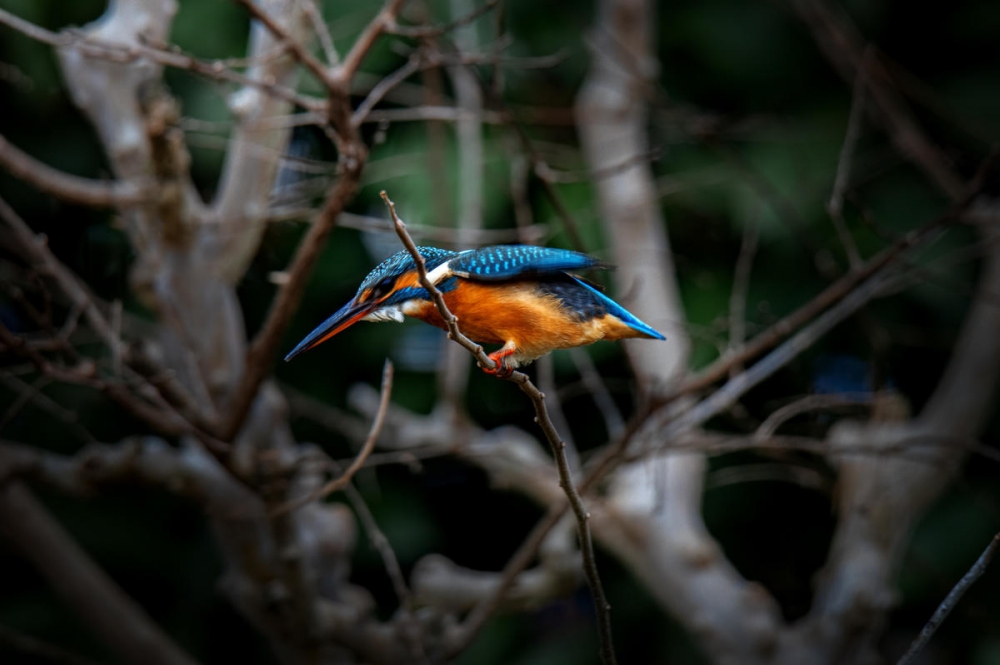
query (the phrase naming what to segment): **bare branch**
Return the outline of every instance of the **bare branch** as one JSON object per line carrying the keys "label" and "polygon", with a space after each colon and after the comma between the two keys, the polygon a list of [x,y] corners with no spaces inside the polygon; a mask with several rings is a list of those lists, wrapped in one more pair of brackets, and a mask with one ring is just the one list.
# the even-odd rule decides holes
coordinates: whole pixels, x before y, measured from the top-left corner
{"label": "bare branch", "polygon": [[772,347],[796,329],[838,301],[847,296],[866,279],[898,260],[906,252],[934,238],[939,230],[959,220],[973,199],[973,195],[966,198],[945,212],[906,234],[895,243],[867,261],[860,267],[837,280],[800,308],[777,322],[732,353],[721,357],[693,376],[686,379],[662,401],[668,401],[679,396],[702,390],[728,374],[731,368],[755,357]]}
{"label": "bare branch", "polygon": [[147,201],[150,193],[147,187],[142,187],[131,181],[115,181],[109,182],[89,179],[65,173],[40,162],[17,148],[4,137],[0,135],[0,164],[8,170],[11,174],[43,192],[70,203],[95,207],[126,207]]}
{"label": "bare branch", "polygon": [[731,406],[748,390],[773,374],[824,336],[835,326],[851,316],[878,294],[885,284],[885,279],[888,268],[884,268],[850,292],[847,296],[816,319],[779,347],[742,373],[735,376],[710,396],[672,421],[657,434],[657,441],[669,441],[682,432],[699,425]]}
{"label": "bare branch", "polygon": [[620,411],[593,361],[587,351],[581,348],[570,349],[570,355],[580,374],[581,380],[586,387],[591,397],[601,413],[610,439],[617,439],[625,429],[625,421]]}
{"label": "bare branch", "polygon": [[881,124],[902,155],[919,165],[938,187],[955,201],[965,196],[965,186],[954,171],[947,155],[924,134],[896,90],[889,73],[874,52],[868,50],[862,37],[845,16],[842,8],[834,8],[824,0],[796,0],[792,4],[802,20],[808,25],[823,52],[844,79],[850,82],[860,75],[876,104],[867,106],[876,121]]}
{"label": "bare branch", "polygon": [[387,359],[384,365],[381,388],[381,397],[379,407],[368,434],[358,454],[345,471],[338,477],[311,493],[283,504],[270,512],[269,516],[273,518],[314,501],[319,501],[331,494],[342,489],[350,483],[355,473],[362,467],[374,448],[383,425],[390,401],[392,389],[393,369],[392,363]]}
{"label": "bare branch", "polygon": [[254,80],[230,69],[224,61],[207,62],[174,50],[164,50],[143,44],[131,44],[127,45],[109,42],[75,32],[53,33],[16,16],[0,8],[0,23],[8,26],[35,40],[62,49],[75,49],[86,57],[121,63],[128,63],[146,59],[157,64],[191,71],[207,78],[255,87],[275,96],[315,112],[323,112],[326,106],[324,100],[302,96],[287,88],[265,80]]}
{"label": "bare branch", "polygon": [[387,538],[381,529],[361,495],[349,481],[344,487],[345,493],[351,503],[369,538],[382,560],[391,581],[406,622],[406,636],[412,656],[420,662],[426,662],[426,657],[420,636],[419,628],[413,613],[412,596],[406,584],[398,559]]}
{"label": "bare branch", "polygon": [[[535,609],[549,600],[570,595],[581,581],[582,569],[579,552],[575,545],[573,520],[563,519],[547,538],[539,552],[539,565],[518,575],[512,587],[503,599],[502,607],[508,611]],[[502,573],[472,570],[458,565],[441,555],[426,555],[415,565],[412,575],[414,591],[419,601],[454,612],[465,612],[486,599],[494,596]]]}
{"label": "bare branch", "polygon": [[756,253],[759,234],[759,222],[754,216],[745,222],[743,233],[743,238],[734,270],[734,275],[729,304],[729,331],[728,348],[730,352],[745,343],[746,317],[746,308],[754,258]]}
{"label": "bare branch", "polygon": [[816,395],[808,395],[774,411],[763,421],[754,434],[754,438],[761,440],[771,438],[782,424],[799,415],[819,410],[842,409],[846,407],[870,407],[872,403],[871,395],[854,395],[836,394],[830,395],[818,394]]}
{"label": "bare branch", "polygon": [[[434,243],[457,248],[467,248],[473,245],[487,245],[521,241],[527,244],[536,244],[552,233],[548,224],[536,224],[518,229],[504,228],[479,230],[422,225],[410,223],[406,226],[415,240],[428,240]],[[338,218],[338,227],[355,229],[373,233],[395,233],[392,223],[376,217],[344,212]],[[304,217],[315,217],[316,210],[309,208],[294,210],[274,210],[268,221],[279,221]]]}
{"label": "bare branch", "polygon": [[[476,359],[482,368],[492,370],[496,369],[496,363],[486,355],[481,345],[477,344],[461,333],[457,323],[457,318],[450,312],[441,293],[428,278],[424,259],[417,249],[403,222],[396,213],[394,205],[384,190],[379,194],[387,206],[394,223],[397,234],[404,246],[411,255],[416,265],[421,286],[428,291],[448,329],[449,337],[468,350]],[[522,373],[514,371],[514,375]]]}
{"label": "bare branch", "polygon": [[357,71],[361,63],[379,36],[385,32],[395,24],[395,17],[402,5],[404,0],[386,0],[385,4],[376,16],[368,24],[344,58],[341,64],[334,70],[332,82],[334,87],[343,87],[346,94],[346,87]]}
{"label": "bare branch", "polygon": [[50,275],[75,305],[81,308],[88,323],[101,338],[111,347],[118,342],[115,332],[105,317],[97,308],[93,299],[87,290],[73,274],[51,253],[44,239],[37,237],[20,217],[4,200],[0,198],[0,217],[12,231],[27,260],[36,265],[46,274]]}
{"label": "bare branch", "polygon": [[940,604],[919,635],[913,642],[903,656],[897,661],[897,665],[906,665],[912,661],[918,653],[927,643],[939,627],[958,603],[969,588],[985,571],[1000,546],[1000,532],[991,541],[979,558],[971,568],[952,589]]}
{"label": "bare branch", "polygon": [[269,15],[266,11],[252,0],[236,0],[236,2],[245,8],[250,14],[264,25],[279,41],[282,47],[286,49],[322,83],[327,87],[332,87],[332,81],[330,77],[330,70],[311,53],[297,36],[292,34],[276,20]]}
{"label": "bare branch", "polygon": [[839,156],[836,174],[830,198],[827,204],[827,210],[846,254],[851,269],[855,271],[860,265],[862,260],[856,245],[843,219],[843,200],[850,183],[850,177],[855,148],[860,136],[864,111],[866,91],[863,79],[865,69],[861,68],[856,73],[851,104],[846,132]]}
{"label": "bare branch", "polygon": [[321,11],[314,0],[304,0],[303,8],[311,23],[326,57],[328,65],[336,65],[339,61],[339,56],[334,46],[332,37],[324,19]]}
{"label": "bare branch", "polygon": [[[42,272],[52,277],[74,305],[81,311],[88,323],[114,353],[118,353],[122,343],[118,331],[98,308],[94,299],[84,284],[54,256],[44,240],[35,236],[29,227],[5,201],[0,198],[0,217],[11,229],[27,260],[39,267]],[[184,416],[178,420],[187,420],[193,427],[204,427],[213,421],[198,402],[176,380],[172,373],[158,366],[145,354],[136,349],[129,349],[124,359],[134,370],[163,395],[164,399]],[[101,383],[98,387],[117,400],[123,400],[145,415],[146,419],[152,417],[161,431],[177,433],[178,419],[157,416],[155,411],[139,408],[140,404],[130,392],[114,385]],[[38,356],[31,359],[42,369],[53,372],[53,367]],[[61,380],[73,379],[72,374],[65,374]],[[75,382],[90,378],[77,375]]]}
{"label": "bare branch", "polygon": [[473,22],[491,10],[499,4],[500,0],[487,0],[484,4],[462,16],[444,25],[438,26],[405,26],[394,23],[391,27],[387,28],[386,32],[400,36],[426,39],[440,36]]}
{"label": "bare branch", "polygon": [[365,122],[375,105],[393,88],[421,69],[422,64],[418,55],[414,53],[404,65],[389,75],[381,79],[372,89],[363,101],[357,107],[352,116],[352,124],[356,127]]}

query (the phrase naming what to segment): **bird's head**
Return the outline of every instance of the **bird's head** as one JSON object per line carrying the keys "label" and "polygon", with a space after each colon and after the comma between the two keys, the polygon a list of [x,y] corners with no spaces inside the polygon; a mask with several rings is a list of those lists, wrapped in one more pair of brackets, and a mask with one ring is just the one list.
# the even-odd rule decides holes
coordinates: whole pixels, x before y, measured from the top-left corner
{"label": "bird's head", "polygon": [[[359,321],[393,321],[402,322],[409,306],[418,301],[431,299],[429,293],[420,284],[415,262],[407,250],[402,250],[389,257],[368,274],[351,300],[310,333],[285,357],[286,361],[320,344]],[[456,252],[430,247],[417,247],[424,260],[427,271],[432,271],[456,256]]]}

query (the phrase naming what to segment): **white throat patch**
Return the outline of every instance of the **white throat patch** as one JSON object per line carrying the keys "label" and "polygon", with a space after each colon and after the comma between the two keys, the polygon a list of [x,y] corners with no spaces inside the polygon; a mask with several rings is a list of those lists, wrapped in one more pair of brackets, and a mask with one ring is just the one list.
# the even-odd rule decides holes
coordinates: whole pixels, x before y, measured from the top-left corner
{"label": "white throat patch", "polygon": [[382,307],[366,315],[362,320],[374,322],[385,322],[392,321],[402,323],[405,319],[402,307],[406,303],[398,303],[388,306]]}

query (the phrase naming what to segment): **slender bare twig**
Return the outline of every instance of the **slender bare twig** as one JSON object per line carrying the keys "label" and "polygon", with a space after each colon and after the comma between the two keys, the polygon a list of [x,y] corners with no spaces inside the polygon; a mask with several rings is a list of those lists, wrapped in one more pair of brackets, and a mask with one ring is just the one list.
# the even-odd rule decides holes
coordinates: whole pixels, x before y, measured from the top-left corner
{"label": "slender bare twig", "polygon": [[421,69],[422,65],[421,60],[418,54],[414,54],[408,59],[407,63],[379,81],[353,113],[352,118],[352,124],[356,127],[363,123],[376,104],[393,88]]}
{"label": "slender bare twig", "polygon": [[500,104],[500,109],[511,118],[510,125],[514,130],[517,137],[536,174],[542,183],[545,192],[562,223],[570,242],[577,251],[585,251],[586,248],[579,230],[579,225],[566,206],[553,181],[542,175],[551,171],[534,146],[530,137],[524,128],[518,121],[514,119],[502,98],[494,98],[494,101]]}
{"label": "slender bare twig", "polygon": [[34,400],[40,394],[42,389],[51,382],[51,378],[42,374],[34,383],[22,390],[18,398],[13,401],[0,418],[0,431],[28,404]]}
{"label": "slender bare twig", "polygon": [[862,78],[875,104],[867,106],[869,112],[883,127],[901,154],[918,165],[939,188],[955,201],[964,196],[965,186],[953,168],[946,153],[925,135],[895,88],[890,75],[875,52],[868,48],[860,34],[845,16],[841,8],[836,8],[824,0],[795,0],[792,5],[802,20],[809,26],[818,45],[843,78],[849,82],[853,81],[862,67],[866,69]]}
{"label": "slender bare twig", "polygon": [[844,196],[850,184],[850,176],[855,149],[860,136],[864,110],[866,93],[863,78],[865,74],[862,66],[856,73],[847,128],[840,153],[834,182],[827,208],[828,213],[847,256],[850,267],[854,270],[860,267],[862,260],[856,244],[845,224],[843,213]]}
{"label": "slender bare twig", "polygon": [[866,281],[851,291],[848,295],[779,347],[745,371],[735,376],[713,394],[676,418],[661,430],[658,437],[659,441],[668,442],[685,431],[702,424],[733,404],[750,389],[769,377],[825,335],[835,326],[851,316],[874,297],[885,284],[885,279],[890,267],[885,266]]}
{"label": "slender bare twig", "polygon": [[365,56],[374,44],[378,37],[394,25],[396,15],[403,4],[403,0],[387,0],[385,4],[380,11],[368,24],[344,58],[342,62],[334,71],[333,80],[346,91],[346,87],[357,71]]}
{"label": "slender bare twig", "polygon": [[572,473],[565,452],[565,445],[548,416],[544,400],[545,396],[526,378],[519,385],[531,400],[538,416],[536,420],[542,429],[553,451],[560,477],[560,485],[566,494],[577,521],[585,574],[589,583],[597,615],[601,657],[604,665],[614,665],[616,661],[611,631],[610,604],[607,600],[597,572],[589,520],[589,514],[584,506],[581,496],[572,480]]}
{"label": "slender bare twig", "polygon": [[44,375],[61,382],[87,386],[103,393],[132,415],[144,421],[165,435],[191,434],[220,456],[228,451],[228,446],[200,430],[152,390],[153,396],[161,399],[155,404],[145,401],[133,388],[118,382],[107,381],[99,377],[92,365],[85,364],[72,368],[64,367],[50,362],[21,338],[9,331],[4,325],[0,323],[0,341],[6,349],[26,357]]}
{"label": "slender bare twig", "polygon": [[404,246],[413,258],[416,265],[421,286],[428,291],[432,299],[447,327],[449,337],[468,350],[476,359],[482,368],[492,370],[496,369],[496,365],[492,359],[487,356],[481,345],[477,344],[461,333],[457,323],[457,319],[450,311],[445,302],[442,294],[428,278],[424,259],[407,231],[406,226],[396,213],[394,205],[384,190],[380,194],[390,212],[396,231]]}
{"label": "slender bare twig", "polygon": [[[113,325],[98,307],[95,300],[85,285],[53,255],[43,238],[36,237],[30,228],[4,200],[0,198],[0,217],[11,230],[26,258],[43,272],[52,277],[76,308],[80,310],[90,326],[113,352],[120,347],[121,341],[118,333]],[[171,373],[160,367],[144,354],[135,349],[129,349],[123,359],[176,410],[179,420],[186,421],[193,427],[203,429],[212,423],[212,419],[194,397],[187,392]],[[117,400],[123,400],[142,413],[147,420],[152,417],[161,431],[176,433],[177,419],[156,417],[155,412],[145,410],[130,392],[117,385],[103,383],[98,387]],[[52,371],[52,366],[39,356],[31,359],[37,366]],[[173,429],[164,429],[169,421]]]}
{"label": "slender bare twig", "polygon": [[[459,120],[464,113],[455,107],[430,104],[429,105],[407,108],[375,109],[370,111],[361,119],[361,123],[408,122],[445,121],[454,122]],[[493,111],[483,111],[482,120],[485,124],[500,125],[505,124],[509,121],[506,115]]]}
{"label": "slender bare twig", "polygon": [[387,359],[384,364],[379,407],[368,434],[358,454],[348,467],[342,474],[311,493],[295,499],[277,507],[269,513],[269,517],[276,517],[314,501],[319,501],[331,494],[344,488],[351,480],[356,472],[364,465],[366,460],[373,450],[384,423],[385,417],[388,410],[392,390],[393,364]]}
{"label": "slender bare twig", "polygon": [[550,532],[559,522],[569,508],[568,501],[561,501],[556,505],[550,506],[548,511],[527,536],[505,566],[492,594],[478,603],[468,615],[463,623],[454,629],[447,642],[447,655],[454,656],[464,651],[484,626],[490,617],[498,608],[520,573],[527,568]]}
{"label": "slender bare twig", "polygon": [[535,173],[542,179],[557,183],[591,182],[605,178],[609,178],[627,171],[637,165],[642,165],[654,162],[660,158],[662,152],[657,147],[634,155],[628,156],[611,165],[597,169],[577,171],[565,171],[553,169],[543,162],[535,163]]}
{"label": "slender bare twig", "polygon": [[93,299],[87,290],[71,272],[52,254],[43,238],[37,237],[26,223],[4,200],[0,198],[0,217],[12,231],[26,258],[55,280],[61,289],[73,303],[83,307],[83,313],[88,323],[110,347],[116,343],[115,332],[107,319],[97,308]]}
{"label": "slender bare twig", "polygon": [[[354,508],[359,520],[360,520],[371,543],[378,553],[389,576],[402,611],[406,619],[406,636],[412,655],[422,662],[426,661],[426,656],[420,637],[419,627],[413,612],[412,595],[406,583],[400,564],[390,543],[360,493],[349,481],[344,488],[344,492]],[[331,461],[338,470],[336,463]]]}
{"label": "slender bare twig", "polygon": [[322,83],[328,88],[334,85],[330,76],[330,70],[309,51],[304,44],[290,35],[288,31],[258,5],[251,0],[236,0],[236,2],[245,8],[250,14],[264,25],[292,55],[296,59],[305,67]]}
{"label": "slender bare twig", "polygon": [[[406,64],[382,79],[371,89],[365,99],[357,108],[352,117],[352,124],[356,127],[371,121],[370,116],[376,113],[374,106],[408,78],[419,71],[438,67],[481,64],[487,57],[479,54],[461,53],[457,55],[418,51],[411,55]],[[437,115],[438,119],[460,121],[467,116],[468,110],[451,107],[428,107],[434,110],[420,111],[409,109],[381,110],[377,112],[380,119],[394,118],[399,120],[432,119]],[[547,68],[557,64],[561,57],[560,53],[556,55],[506,60],[501,58],[501,62],[514,62],[520,69],[535,68]],[[495,112],[483,113],[483,117],[495,124],[510,122],[510,115],[507,111]],[[544,173],[544,164],[539,160],[542,170]]]}
{"label": "slender bare twig", "polygon": [[[731,351],[745,342],[746,320],[746,308],[753,263],[757,248],[759,233],[759,224],[756,217],[750,217],[745,223],[741,245],[734,270],[734,275],[729,304],[729,329],[728,350]],[[734,366],[731,371],[738,370],[739,366]]]}
{"label": "slender bare twig", "polygon": [[[478,229],[451,228],[414,224],[410,223],[407,228],[416,240],[428,240],[438,244],[460,248],[467,248],[473,245],[485,245],[506,243],[520,241],[530,244],[539,242],[550,234],[551,227],[545,224],[535,224],[517,229],[506,228],[496,229]],[[392,225],[379,218],[345,212],[338,217],[338,227],[361,230],[371,233],[395,233]],[[269,221],[275,222],[290,219],[314,217],[317,211],[313,208],[285,209],[278,208],[269,217]]]}
{"label": "slender bare twig", "polygon": [[[80,424],[76,413],[64,407],[46,395],[40,392],[33,395],[32,404],[57,419],[65,423],[84,443],[93,443],[97,440],[87,429]],[[8,389],[16,394],[30,390],[31,386],[12,373],[4,372],[0,374],[0,383],[4,384]]]}
{"label": "slender bare twig", "polygon": [[121,44],[104,41],[72,31],[53,33],[0,8],[0,23],[12,28],[33,39],[57,48],[71,48],[79,50],[84,56],[124,63],[145,59],[160,65],[191,71],[204,77],[257,88],[275,96],[314,112],[323,113],[326,108],[326,101],[301,95],[290,89],[270,81],[256,80],[232,70],[229,63],[225,61],[208,62],[183,53],[177,50],[165,50],[142,44]]}
{"label": "slender bare twig", "polygon": [[496,6],[500,0],[488,0],[484,4],[462,16],[446,24],[438,26],[406,26],[395,24],[385,30],[389,33],[400,36],[426,39],[440,36],[473,22]]}
{"label": "slender bare twig", "polygon": [[264,325],[251,344],[247,354],[245,371],[230,405],[230,411],[219,431],[220,439],[230,440],[237,434],[272,363],[277,346],[290,322],[291,315],[300,300],[308,278],[339,216],[356,192],[368,154],[355,125],[351,121],[349,85],[361,62],[376,40],[394,20],[403,0],[389,0],[366,27],[342,62],[323,81],[329,91],[329,117],[332,128],[337,132],[341,171],[339,179],[298,248],[279,292],[272,304]]}
{"label": "slender bare twig", "polygon": [[815,395],[809,395],[788,404],[772,412],[761,424],[753,434],[754,438],[762,440],[772,437],[782,424],[799,415],[819,410],[841,409],[847,407],[870,406],[872,402],[872,395],[864,394],[853,395],[849,394],[819,394]]}
{"label": "slender bare twig", "polygon": [[848,295],[870,276],[898,260],[904,253],[936,236],[936,232],[958,220],[976,195],[972,194],[946,211],[905,235],[895,243],[867,261],[860,267],[837,280],[797,310],[777,322],[732,353],[724,355],[696,374],[688,378],[662,401],[669,401],[679,396],[702,390],[727,375],[732,367],[744,363],[777,344],[799,327]]}
{"label": "slender bare twig", "polygon": [[938,607],[930,619],[902,657],[897,661],[897,665],[907,665],[927,643],[972,584],[983,574],[1000,546],[1000,532],[994,537],[976,562],[972,567],[952,589]]}
{"label": "slender bare twig", "polygon": [[625,422],[620,410],[614,400],[592,359],[586,350],[578,347],[570,350],[570,356],[580,374],[581,381],[603,417],[609,438],[617,439],[625,429]]}
{"label": "slender bare twig", "polygon": [[13,175],[41,191],[67,202],[95,207],[124,207],[138,204],[148,198],[149,192],[135,182],[109,181],[94,180],[66,173],[42,163],[16,147],[4,137],[0,135],[0,164]]}
{"label": "slender bare twig", "polygon": [[[542,429],[551,448],[559,472],[560,484],[566,495],[577,521],[579,538],[584,564],[584,570],[593,598],[598,624],[602,662],[606,665],[614,665],[616,661],[611,632],[610,607],[603,590],[596,564],[589,522],[589,514],[572,479],[572,474],[565,452],[565,445],[547,413],[543,395],[524,373],[515,371],[506,379],[519,386],[532,402],[536,412],[536,421]],[[404,224],[396,213],[394,204],[383,190],[381,195],[389,210],[400,238],[416,265],[421,285],[430,293],[440,315],[448,327],[449,337],[470,351],[483,368],[495,369],[495,363],[487,357],[481,346],[471,341],[461,333],[456,317],[450,312],[441,293],[428,278],[424,260],[407,232]]]}
{"label": "slender bare twig", "polygon": [[304,0],[302,8],[312,25],[322,48],[328,64],[335,65],[339,63],[339,56],[334,45],[331,33],[323,18],[322,13],[314,0]]}
{"label": "slender bare twig", "polygon": [[580,468],[580,456],[573,437],[569,422],[566,417],[557,390],[555,380],[555,371],[553,356],[549,354],[540,358],[536,362],[536,380],[543,393],[554,397],[549,415],[558,431],[565,433],[564,442],[567,457],[574,475],[578,473]]}

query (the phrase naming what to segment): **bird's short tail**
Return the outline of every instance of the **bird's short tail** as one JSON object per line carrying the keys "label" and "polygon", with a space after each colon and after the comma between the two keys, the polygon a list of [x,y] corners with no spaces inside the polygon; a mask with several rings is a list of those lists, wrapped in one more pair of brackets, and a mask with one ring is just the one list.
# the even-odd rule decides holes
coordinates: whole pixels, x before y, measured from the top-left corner
{"label": "bird's short tail", "polygon": [[650,338],[661,340],[666,340],[665,336],[654,329],[636,317],[620,305],[583,280],[572,275],[568,275],[578,283],[596,296],[606,306],[608,313],[615,316],[628,326],[637,331]]}

